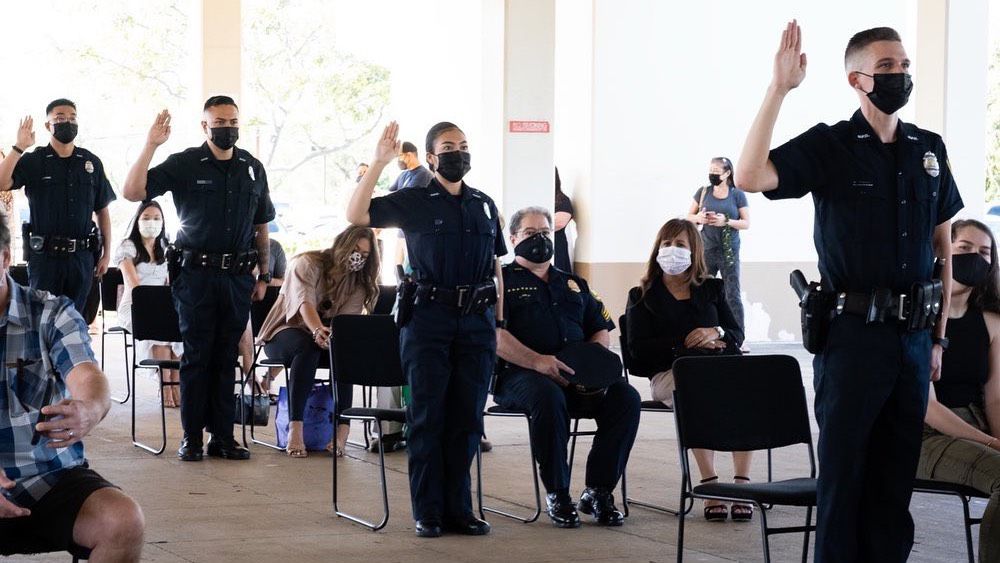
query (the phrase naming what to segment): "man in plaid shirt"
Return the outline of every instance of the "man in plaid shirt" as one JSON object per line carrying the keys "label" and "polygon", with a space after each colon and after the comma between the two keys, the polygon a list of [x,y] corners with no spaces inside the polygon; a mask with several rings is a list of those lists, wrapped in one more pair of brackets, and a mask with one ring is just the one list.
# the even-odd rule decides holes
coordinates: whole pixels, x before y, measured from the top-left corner
{"label": "man in plaid shirt", "polygon": [[94,360],[86,324],[67,297],[57,297],[16,284],[7,273],[11,261],[9,228],[5,217],[0,217],[0,400],[0,555],[68,550],[76,554],[90,549],[90,561],[139,562],[145,524],[138,504],[87,466],[82,440],[104,417],[110,408],[108,382]]}

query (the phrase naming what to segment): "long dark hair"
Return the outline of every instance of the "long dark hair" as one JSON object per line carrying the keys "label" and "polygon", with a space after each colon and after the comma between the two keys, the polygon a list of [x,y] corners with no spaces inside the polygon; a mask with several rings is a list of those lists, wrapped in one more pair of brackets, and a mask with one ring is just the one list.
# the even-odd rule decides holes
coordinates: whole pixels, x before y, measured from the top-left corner
{"label": "long dark hair", "polygon": [[699,286],[708,275],[704,254],[702,238],[695,224],[685,219],[671,219],[660,228],[657,234],[645,269],[645,273],[640,282],[643,297],[650,290],[654,283],[659,283],[664,273],[657,260],[660,247],[664,240],[673,238],[682,233],[686,234],[688,239],[691,253],[691,266],[684,274],[686,282],[692,286]]}
{"label": "long dark hair", "polygon": [[[126,239],[132,242],[136,249],[136,256],[134,260],[134,264],[146,262],[154,262],[161,265],[165,260],[165,250],[167,243],[165,235],[166,231],[165,217],[162,208],[156,201],[149,200],[141,203],[137,211],[132,219],[129,234]],[[157,235],[153,251],[154,255],[151,257],[147,251],[138,227],[138,222],[143,212],[147,209],[153,207],[160,211],[162,222],[161,232]]]}
{"label": "long dark hair", "polygon": [[734,168],[732,163],[730,159],[726,157],[714,157],[711,162],[720,164],[723,168],[724,172],[729,172],[729,176],[727,179],[727,183],[730,188],[735,188],[734,173]]}
{"label": "long dark hair", "polygon": [[[317,295],[318,301],[329,300],[334,303],[342,304],[346,302],[350,295],[360,287],[364,293],[364,308],[370,313],[373,309],[378,297],[379,290],[378,281],[381,262],[377,240],[372,229],[367,227],[350,226],[336,236],[331,247],[323,250],[305,252],[299,255],[308,260],[320,268],[322,277],[327,293],[323,295]],[[350,272],[347,267],[348,257],[355,249],[361,239],[368,240],[371,249],[364,267],[358,272]]]}
{"label": "long dark hair", "polygon": [[983,283],[973,288],[969,297],[969,303],[981,310],[1000,314],[1000,278],[997,273],[1000,269],[1000,262],[998,262],[998,251],[996,239],[988,226],[976,219],[963,219],[952,222],[951,231],[951,241],[955,241],[960,230],[967,227],[975,228],[987,234],[991,242],[990,259],[990,264],[987,277]]}

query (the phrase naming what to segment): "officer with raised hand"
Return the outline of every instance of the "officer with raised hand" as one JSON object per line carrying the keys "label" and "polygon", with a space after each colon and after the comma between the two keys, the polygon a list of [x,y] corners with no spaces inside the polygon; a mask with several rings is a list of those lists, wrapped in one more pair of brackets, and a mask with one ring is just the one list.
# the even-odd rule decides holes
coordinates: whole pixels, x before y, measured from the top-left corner
{"label": "officer with raised hand", "polygon": [[251,298],[260,301],[270,280],[270,273],[259,274],[255,280],[251,273],[258,264],[260,272],[269,272],[268,222],[275,218],[264,166],[248,152],[235,146],[239,133],[239,110],[233,98],[215,95],[205,102],[202,125],[207,141],[203,144],[172,155],[152,169],[148,168],[156,148],[169,139],[171,118],[166,109],[158,115],[150,130],[146,145],[126,178],[125,197],[131,201],[150,199],[170,191],[182,226],[168,258],[171,270],[171,287],[184,341],[184,353],[181,363],[181,419],[185,435],[177,454],[182,461],[200,461],[203,456],[202,429],[207,427],[213,436],[206,449],[209,456],[231,459],[249,459],[250,452],[236,442],[233,436],[234,410],[233,391],[238,344],[249,317]]}
{"label": "officer with raised hand", "polygon": [[108,206],[116,197],[106,176],[101,160],[91,152],[75,145],[78,129],[76,104],[70,100],[61,98],[53,101],[47,106],[45,128],[51,135],[50,143],[31,152],[26,152],[35,142],[33,119],[29,116],[20,121],[15,144],[0,164],[0,189],[7,191],[24,187],[30,210],[30,223],[22,225],[30,287],[70,298],[79,312],[83,312],[94,277],[104,275],[110,259],[111,225]]}
{"label": "officer with raised hand", "polygon": [[934,311],[946,310],[952,276],[950,264],[945,262],[935,283],[935,260],[950,257],[950,219],[964,206],[949,168],[946,148],[940,136],[900,120],[897,113],[907,102],[912,88],[910,62],[897,31],[882,27],[859,32],[849,40],[845,54],[846,82],[857,93],[861,108],[848,120],[833,125],[819,124],[777,148],[769,151],[773,129],[784,97],[802,82],[806,69],[799,25],[794,20],[786,27],[774,62],[772,83],[748,135],[736,171],[736,183],[747,192],[764,192],[769,199],[798,198],[811,192],[815,205],[815,238],[825,310],[827,338],[814,357],[815,410],[820,430],[816,561],[906,561],[913,543],[913,522],[908,510],[919,452],[930,377],[937,377],[944,346],[946,316],[935,324]]}
{"label": "officer with raised hand", "polygon": [[416,534],[421,537],[438,537],[443,530],[469,535],[489,534],[489,524],[473,516],[468,471],[483,432],[482,415],[495,362],[496,338],[494,305],[503,292],[498,256],[506,254],[496,206],[487,195],[462,181],[472,164],[466,135],[454,124],[442,121],[431,128],[425,139],[426,159],[435,176],[426,187],[414,187],[371,199],[380,172],[399,154],[398,125],[394,122],[387,126],[376,148],[374,160],[352,195],[346,215],[352,225],[402,228],[413,270],[411,282],[401,283],[398,321],[401,327],[401,361],[410,385],[411,400],[407,410],[410,488]]}

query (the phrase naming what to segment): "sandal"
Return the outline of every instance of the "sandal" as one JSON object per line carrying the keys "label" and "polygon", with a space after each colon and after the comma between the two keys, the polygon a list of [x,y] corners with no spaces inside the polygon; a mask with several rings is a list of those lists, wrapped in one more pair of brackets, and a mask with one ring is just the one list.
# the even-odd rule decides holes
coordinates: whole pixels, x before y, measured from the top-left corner
{"label": "sandal", "polygon": [[295,448],[288,446],[285,450],[288,456],[292,458],[305,458],[308,456],[307,451],[304,447],[300,448]]}
{"label": "sandal", "polygon": [[[707,502],[719,502],[706,500],[706,504],[704,507],[704,518],[710,522],[718,522],[725,521],[728,516],[728,507],[724,504],[708,505]],[[717,475],[713,477],[702,479],[699,484],[703,484],[719,480]]]}
{"label": "sandal", "polygon": [[332,455],[339,457],[345,457],[345,448],[335,445],[335,441],[331,440],[327,445],[325,449]]}
{"label": "sandal", "polygon": [[[733,503],[731,506],[732,518],[734,522],[747,522],[752,520],[754,509],[753,505],[742,503]],[[740,476],[734,476],[734,482],[742,481],[748,484],[751,482],[750,477]]]}

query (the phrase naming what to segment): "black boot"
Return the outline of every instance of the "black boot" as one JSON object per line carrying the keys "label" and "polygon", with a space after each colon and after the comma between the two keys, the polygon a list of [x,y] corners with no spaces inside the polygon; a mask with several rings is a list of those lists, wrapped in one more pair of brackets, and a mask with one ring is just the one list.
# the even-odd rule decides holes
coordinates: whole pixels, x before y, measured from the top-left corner
{"label": "black boot", "polygon": [[559,491],[552,493],[548,493],[546,497],[547,508],[547,512],[554,526],[560,528],[576,528],[580,526],[581,522],[575,506],[567,491]]}
{"label": "black boot", "polygon": [[217,457],[225,459],[240,460],[245,460],[250,458],[250,451],[238,443],[232,436],[225,438],[213,435],[207,446],[207,454],[212,457]]}
{"label": "black boot", "polygon": [[624,520],[624,516],[622,512],[617,509],[614,504],[614,497],[610,489],[604,488],[592,488],[588,487],[583,492],[578,507],[580,512],[585,514],[592,515],[599,524],[607,526],[621,526]]}
{"label": "black boot", "polygon": [[203,457],[203,445],[201,435],[196,438],[185,433],[177,453],[178,458],[183,461],[202,461]]}

